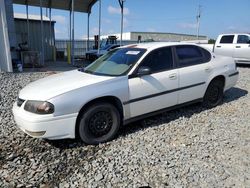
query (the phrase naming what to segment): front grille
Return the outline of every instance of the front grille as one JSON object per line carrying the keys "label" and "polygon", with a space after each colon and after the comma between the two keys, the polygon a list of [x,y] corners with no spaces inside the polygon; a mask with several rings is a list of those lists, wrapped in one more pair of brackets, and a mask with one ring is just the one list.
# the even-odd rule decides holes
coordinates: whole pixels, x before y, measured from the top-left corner
{"label": "front grille", "polygon": [[17,101],[17,106],[20,107],[21,107],[21,106],[25,101],[25,100],[18,98]]}

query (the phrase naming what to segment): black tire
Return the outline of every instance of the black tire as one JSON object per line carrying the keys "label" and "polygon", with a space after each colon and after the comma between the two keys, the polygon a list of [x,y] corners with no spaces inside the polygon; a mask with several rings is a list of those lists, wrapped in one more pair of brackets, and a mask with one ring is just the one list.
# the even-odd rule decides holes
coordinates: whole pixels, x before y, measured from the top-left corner
{"label": "black tire", "polygon": [[224,91],[224,82],[221,80],[213,80],[209,85],[204,96],[203,101],[203,106],[207,108],[212,108],[222,103],[223,99]]}
{"label": "black tire", "polygon": [[80,118],[79,125],[79,135],[82,141],[88,144],[94,145],[112,140],[115,136],[120,126],[120,114],[116,107],[115,108],[112,104],[106,103],[96,103],[88,108],[82,115]]}

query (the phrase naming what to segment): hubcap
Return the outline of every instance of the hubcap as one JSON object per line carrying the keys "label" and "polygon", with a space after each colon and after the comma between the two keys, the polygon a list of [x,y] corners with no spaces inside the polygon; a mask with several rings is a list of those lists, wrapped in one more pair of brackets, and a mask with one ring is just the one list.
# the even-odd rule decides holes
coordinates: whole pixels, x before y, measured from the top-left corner
{"label": "hubcap", "polygon": [[218,101],[219,97],[219,88],[218,87],[214,87],[210,90],[208,98],[210,102],[216,103]]}
{"label": "hubcap", "polygon": [[108,133],[111,129],[113,123],[112,116],[110,112],[102,111],[98,112],[97,112],[90,117],[88,126],[90,131],[94,136],[98,136],[99,137],[104,135]]}

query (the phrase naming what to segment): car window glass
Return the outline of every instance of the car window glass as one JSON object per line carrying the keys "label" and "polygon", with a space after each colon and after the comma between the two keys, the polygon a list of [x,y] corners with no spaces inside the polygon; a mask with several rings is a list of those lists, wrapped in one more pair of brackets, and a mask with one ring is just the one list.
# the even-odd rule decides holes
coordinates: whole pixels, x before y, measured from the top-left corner
{"label": "car window glass", "polygon": [[173,65],[172,51],[170,47],[166,47],[168,48],[163,48],[155,50],[152,52],[147,56],[146,57],[140,66],[150,67],[148,68],[150,68],[152,72],[157,72],[170,69],[174,66]]}
{"label": "car window glass", "polygon": [[241,44],[245,44],[249,43],[250,39],[250,37],[246,35],[238,35],[237,43]]}
{"label": "car window glass", "polygon": [[234,35],[225,35],[227,36],[222,36],[221,41],[220,39],[220,43],[228,44],[233,43],[234,37]]}
{"label": "car window glass", "polygon": [[211,53],[205,49],[203,48],[199,48],[202,52],[204,55],[203,59],[204,61],[202,62],[209,62],[211,59]]}
{"label": "car window glass", "polygon": [[203,56],[201,51],[197,46],[185,45],[183,46],[176,46],[176,54],[178,59],[179,65],[180,67],[192,65],[199,64],[204,62],[203,60]]}
{"label": "car window glass", "polygon": [[119,49],[115,49],[105,54],[84,69],[84,72],[92,74],[101,75],[114,76],[118,76],[126,74],[144,53],[145,53],[146,49],[134,48],[123,48]]}

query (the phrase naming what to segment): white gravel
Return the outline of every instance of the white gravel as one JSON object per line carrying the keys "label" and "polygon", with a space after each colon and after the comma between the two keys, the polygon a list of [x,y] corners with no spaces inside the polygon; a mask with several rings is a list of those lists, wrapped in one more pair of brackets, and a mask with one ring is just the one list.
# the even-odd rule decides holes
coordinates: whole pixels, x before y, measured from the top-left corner
{"label": "white gravel", "polygon": [[26,135],[16,127],[11,111],[12,105],[15,100],[20,89],[30,82],[47,75],[46,73],[30,73],[14,74],[0,73],[0,183],[0,187],[138,187],[142,186],[159,187],[250,187],[250,93],[250,67],[240,67],[240,79],[237,86],[226,92],[223,104],[215,108],[208,110],[203,108],[198,104],[172,111],[128,125],[120,131],[118,138],[108,143],[95,146],[85,146],[80,140],[70,140],[48,141],[32,138]]}

